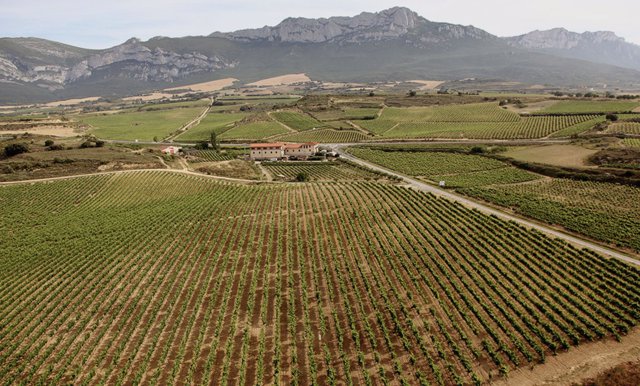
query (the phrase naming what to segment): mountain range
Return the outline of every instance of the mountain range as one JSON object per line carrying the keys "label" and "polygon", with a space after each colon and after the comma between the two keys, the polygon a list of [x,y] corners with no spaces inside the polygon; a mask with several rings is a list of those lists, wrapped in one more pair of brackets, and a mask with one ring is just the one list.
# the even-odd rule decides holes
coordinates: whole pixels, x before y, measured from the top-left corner
{"label": "mountain range", "polygon": [[561,29],[532,32],[522,36],[502,38],[475,27],[429,21],[407,8],[397,7],[375,13],[365,12],[353,17],[336,17],[316,19],[288,18],[276,26],[227,32],[215,32],[207,36],[172,38],[159,36],[144,42],[133,38],[118,46],[101,50],[90,50],[37,38],[0,38],[0,103],[21,103],[90,96],[130,95],[138,92],[232,76],[246,82],[289,73],[307,73],[313,80],[336,81],[389,81],[415,79],[453,80],[471,78],[564,86],[586,87],[604,84],[622,88],[637,87],[640,83],[640,46],[630,43],[610,32],[588,32],[580,34]]}

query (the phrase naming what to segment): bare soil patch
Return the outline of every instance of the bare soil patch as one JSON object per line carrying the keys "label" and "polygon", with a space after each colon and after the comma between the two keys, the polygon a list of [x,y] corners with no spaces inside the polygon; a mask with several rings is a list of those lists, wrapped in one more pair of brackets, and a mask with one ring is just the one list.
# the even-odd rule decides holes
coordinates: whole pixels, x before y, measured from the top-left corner
{"label": "bare soil patch", "polygon": [[297,74],[288,74],[276,77],[269,78],[265,79],[255,82],[247,84],[247,86],[259,86],[266,87],[271,86],[288,85],[298,83],[310,82],[311,80],[307,75],[303,73]]}
{"label": "bare soil patch", "polygon": [[145,101],[158,100],[166,98],[170,98],[174,95],[171,94],[158,92],[137,96],[135,96],[123,98],[123,101],[137,101],[135,100]]}
{"label": "bare soil patch", "polygon": [[65,126],[48,126],[44,127],[37,127],[27,128],[23,130],[2,130],[0,133],[4,134],[13,135],[20,135],[26,133],[37,135],[49,136],[66,137],[70,137],[82,134],[75,129],[76,128]]}
{"label": "bare soil patch", "polygon": [[533,162],[566,167],[593,167],[588,165],[587,160],[589,157],[597,153],[597,150],[587,149],[583,147],[574,145],[550,145],[546,146],[535,146],[514,148],[507,151],[504,155],[515,159],[527,162]]}
{"label": "bare soil patch", "polygon": [[230,86],[239,80],[235,78],[226,78],[222,79],[206,82],[194,84],[165,89],[165,91],[170,91],[188,89],[195,92],[206,92],[217,91]]}
{"label": "bare soil patch", "polygon": [[407,82],[414,83],[416,83],[421,85],[420,90],[431,90],[435,89],[439,86],[444,83],[444,81],[430,80],[411,80]]}
{"label": "bare soil patch", "polygon": [[626,362],[640,360],[640,329],[637,328],[619,342],[610,340],[584,344],[554,357],[548,357],[546,363],[533,368],[533,370],[525,368],[511,372],[508,379],[497,381],[493,385],[500,386],[516,385],[520,386],[551,385],[557,386],[568,385],[593,377],[606,370]]}
{"label": "bare soil patch", "polygon": [[89,97],[85,98],[81,98],[64,100],[51,102],[50,102],[44,105],[47,107],[70,106],[76,105],[85,102],[91,102],[99,100],[102,97]]}

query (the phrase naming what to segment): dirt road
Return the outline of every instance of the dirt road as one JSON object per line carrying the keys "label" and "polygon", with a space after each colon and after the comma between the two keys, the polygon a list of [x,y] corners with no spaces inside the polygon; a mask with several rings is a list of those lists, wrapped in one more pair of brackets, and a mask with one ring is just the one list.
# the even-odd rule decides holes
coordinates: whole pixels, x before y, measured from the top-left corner
{"label": "dirt road", "polygon": [[509,221],[513,221],[528,228],[535,229],[550,236],[562,239],[580,248],[587,248],[591,250],[626,262],[632,264],[640,266],[640,260],[634,258],[625,254],[573,236],[540,224],[515,216],[509,214],[482,204],[455,193],[419,181],[410,177],[355,157],[345,152],[342,146],[335,146],[334,150],[340,154],[344,158],[374,170],[380,171],[398,177],[415,189],[426,192],[458,202],[470,208],[479,210],[479,211],[489,215],[494,215],[502,219]]}

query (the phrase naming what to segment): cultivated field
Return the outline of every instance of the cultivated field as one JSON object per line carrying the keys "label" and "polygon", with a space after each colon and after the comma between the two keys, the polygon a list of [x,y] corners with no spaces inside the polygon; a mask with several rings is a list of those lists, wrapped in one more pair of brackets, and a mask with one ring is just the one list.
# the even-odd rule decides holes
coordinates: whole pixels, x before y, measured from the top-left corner
{"label": "cultivated field", "polygon": [[222,140],[258,140],[273,136],[280,134],[284,134],[289,132],[288,130],[278,123],[273,121],[257,121],[238,126],[226,131],[218,137]]}
{"label": "cultivated field", "polygon": [[608,243],[612,243],[640,251],[640,188],[606,183],[553,179],[530,184],[491,187],[463,190],[464,193],[513,209],[522,214],[552,224],[558,224],[568,229]]}
{"label": "cultivated field", "polygon": [[194,119],[203,111],[203,107],[177,107],[169,109],[150,109],[146,111],[133,112],[99,115],[95,114],[79,116],[78,120],[93,127],[90,132],[99,138],[121,140],[132,140],[151,141],[154,137],[163,138],[175,131],[185,124]]}
{"label": "cultivated field", "polygon": [[568,101],[560,101],[538,112],[539,113],[549,114],[554,113],[577,113],[584,114],[588,113],[629,112],[640,106],[640,102],[636,101],[598,100],[572,100]]}
{"label": "cultivated field", "polygon": [[293,133],[277,137],[277,140],[281,141],[296,142],[309,142],[332,143],[351,143],[358,142],[369,139],[367,135],[359,131],[351,130],[318,129],[320,130],[308,130],[304,132],[297,133]]}
{"label": "cultivated field", "polygon": [[299,173],[306,173],[311,181],[364,180],[371,180],[384,178],[382,175],[356,165],[341,161],[334,161],[332,162],[262,162],[263,166],[277,179],[291,180],[295,180]]}
{"label": "cultivated field", "polygon": [[198,125],[179,135],[176,139],[186,141],[196,141],[209,140],[212,131],[215,131],[219,135],[232,128],[235,123],[247,117],[250,114],[242,113],[214,113],[210,112]]}
{"label": "cultivated field", "polygon": [[432,151],[398,151],[402,148],[391,147],[385,150],[366,148],[352,148],[348,151],[358,157],[410,176],[419,177],[426,180],[438,183],[444,181],[446,187],[466,187],[518,183],[537,180],[540,176],[510,166],[500,161],[476,155],[460,154],[456,153]]}
{"label": "cultivated field", "polygon": [[282,111],[280,112],[275,112],[271,114],[273,118],[287,126],[297,131],[303,131],[312,129],[317,128],[323,125],[322,123],[307,115],[291,111]]}
{"label": "cultivated field", "polygon": [[3,215],[0,219],[0,382],[40,384],[173,384],[179,382],[198,384],[477,384],[508,374],[510,370],[544,362],[546,357],[586,341],[623,335],[640,321],[640,271],[503,221],[426,194],[388,184],[370,183],[335,183],[243,185],[157,171],[107,175],[0,188]]}

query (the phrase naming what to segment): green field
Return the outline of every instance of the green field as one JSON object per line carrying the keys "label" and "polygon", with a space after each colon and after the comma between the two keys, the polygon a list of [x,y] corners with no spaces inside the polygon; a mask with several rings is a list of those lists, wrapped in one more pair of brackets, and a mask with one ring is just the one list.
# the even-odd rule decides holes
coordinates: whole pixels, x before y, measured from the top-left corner
{"label": "green field", "polygon": [[166,110],[104,114],[100,115],[96,114],[79,115],[76,119],[86,124],[91,125],[92,129],[89,132],[97,137],[102,139],[123,140],[132,140],[151,141],[155,137],[161,139],[169,135],[202,113],[203,108],[197,107],[189,108],[177,108]]}
{"label": "green field", "polygon": [[321,129],[319,130],[309,130],[304,132],[288,134],[277,138],[278,141],[299,142],[308,142],[331,143],[354,143],[369,139],[367,135],[359,131],[351,130],[343,130]]}
{"label": "green field", "polygon": [[248,154],[248,150],[235,149],[231,149],[225,148],[220,151],[208,150],[202,150],[194,152],[192,155],[194,158],[187,160],[191,163],[212,162],[231,160],[235,159],[239,156]]}
{"label": "green field", "polygon": [[297,131],[304,131],[316,128],[323,126],[323,124],[315,119],[305,114],[289,111],[281,111],[279,112],[275,112],[271,114],[273,118],[287,126]]}
{"label": "green field", "polygon": [[539,176],[529,172],[512,167],[501,167],[503,168],[473,172],[452,174],[431,176],[430,180],[436,182],[444,181],[446,187],[453,188],[461,188],[493,185],[512,184],[532,181],[542,178]]}
{"label": "green field", "polygon": [[371,182],[240,184],[167,171],[123,173],[0,187],[0,321],[0,384],[235,384],[322,385],[326,384],[425,385],[485,384],[509,376],[510,371],[527,370],[582,343],[622,337],[640,323],[640,270],[492,216],[488,216],[448,200],[392,184]]}
{"label": "green field", "polygon": [[609,133],[618,133],[636,135],[640,135],[640,122],[615,122],[617,123],[610,124],[606,132]]}
{"label": "green field", "polygon": [[238,126],[226,131],[219,136],[219,140],[240,140],[244,139],[249,140],[259,140],[280,134],[288,133],[289,131],[277,122],[271,121],[257,121]]}
{"label": "green field", "polygon": [[385,121],[391,121],[401,123],[445,122],[516,122],[520,121],[519,115],[499,107],[497,103],[481,103],[479,104],[449,105],[445,106],[425,107],[393,108],[385,108],[382,113],[379,119]]}
{"label": "green field", "polygon": [[640,138],[628,138],[623,140],[623,143],[627,146],[633,147],[640,148]]}
{"label": "green field", "polygon": [[625,112],[630,111],[639,106],[640,106],[640,102],[636,101],[601,100],[572,100],[568,101],[561,101],[538,112],[536,114],[572,113],[586,114],[616,112]]}
{"label": "green field", "polygon": [[309,177],[311,181],[366,180],[380,179],[384,177],[380,174],[354,164],[354,165],[341,161],[332,161],[330,162],[262,162],[263,166],[277,179],[291,180],[295,180],[299,173],[306,173]]}
{"label": "green field", "polygon": [[[596,117],[591,115],[582,115],[580,116],[565,116],[523,117],[519,122],[439,122],[401,123],[390,130],[384,132],[383,137],[390,138],[450,138],[457,139],[461,138],[480,139],[527,139],[544,138],[558,132],[569,133],[580,132],[586,130],[594,125]],[[586,126],[581,124],[590,121]]]}
{"label": "green field", "polygon": [[559,224],[568,229],[602,241],[614,243],[640,251],[640,188],[606,183],[576,181],[560,179],[529,184],[491,187],[463,190],[464,193],[504,206],[512,208],[524,215],[553,224]]}
{"label": "green field", "polygon": [[235,123],[250,115],[246,113],[212,113],[210,112],[198,125],[179,135],[176,140],[190,141],[209,140],[210,138],[211,131],[215,131],[219,135],[232,128]]}
{"label": "green field", "polygon": [[517,183],[535,180],[541,177],[534,174],[514,168],[500,161],[476,155],[446,152],[430,151],[404,151],[401,146],[396,147],[389,147],[387,151],[361,147],[350,148],[349,152],[358,157],[410,176],[419,177],[437,183],[445,180],[445,186],[454,188]]}

